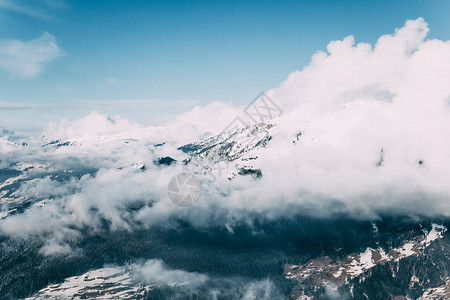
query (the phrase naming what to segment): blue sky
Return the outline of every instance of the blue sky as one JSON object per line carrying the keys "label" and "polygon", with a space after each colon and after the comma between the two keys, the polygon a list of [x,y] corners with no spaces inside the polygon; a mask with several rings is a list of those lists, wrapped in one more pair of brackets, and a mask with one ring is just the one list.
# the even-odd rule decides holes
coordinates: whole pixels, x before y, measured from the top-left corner
{"label": "blue sky", "polygon": [[[51,119],[81,115],[93,110],[143,120],[174,114],[187,109],[198,103],[202,104],[217,100],[243,104],[249,102],[260,92],[276,86],[293,71],[307,65],[311,56],[315,51],[324,49],[329,41],[354,35],[357,42],[375,42],[378,37],[402,26],[406,19],[425,18],[431,29],[429,37],[450,40],[449,1],[190,1],[74,1],[38,0],[32,1],[0,0],[0,48],[14,41],[27,42],[41,38],[48,33],[45,43],[56,43],[58,50],[50,54],[47,62],[39,62],[37,70],[14,71],[8,62],[2,62],[1,56],[10,52],[0,51],[0,110],[8,109],[8,116],[18,124],[25,118],[44,122]],[[138,109],[143,102],[148,102],[144,110]]]}

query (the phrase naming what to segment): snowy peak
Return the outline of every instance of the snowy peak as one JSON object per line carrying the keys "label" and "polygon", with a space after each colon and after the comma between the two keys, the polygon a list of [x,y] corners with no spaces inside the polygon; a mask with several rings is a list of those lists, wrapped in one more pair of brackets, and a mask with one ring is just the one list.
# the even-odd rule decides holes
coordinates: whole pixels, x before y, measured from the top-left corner
{"label": "snowy peak", "polygon": [[253,150],[260,148],[264,148],[269,142],[271,140],[270,129],[275,126],[272,124],[260,123],[258,124],[238,129],[231,133],[224,132],[218,135],[202,141],[185,145],[178,148],[180,150],[191,155],[196,155],[203,158],[207,158],[215,162],[227,160],[232,161],[243,158]]}

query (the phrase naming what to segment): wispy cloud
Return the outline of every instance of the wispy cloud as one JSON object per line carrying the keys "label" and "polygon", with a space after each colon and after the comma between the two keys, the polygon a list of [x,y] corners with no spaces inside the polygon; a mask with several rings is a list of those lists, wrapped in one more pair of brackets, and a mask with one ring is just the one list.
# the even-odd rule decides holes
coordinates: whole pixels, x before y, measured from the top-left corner
{"label": "wispy cloud", "polygon": [[13,103],[0,101],[0,111],[21,111],[25,110],[36,109],[37,107],[36,105],[20,104]]}
{"label": "wispy cloud", "polygon": [[51,18],[51,11],[64,9],[68,6],[66,2],[62,0],[52,0],[30,1],[26,2],[22,1],[12,0],[0,0],[0,10],[3,10],[22,14],[37,18],[46,19]]}
{"label": "wispy cloud", "polygon": [[0,40],[0,68],[10,73],[15,76],[22,78],[33,78],[42,72],[43,66],[46,63],[53,60],[58,57],[63,55],[64,53],[59,47],[54,36],[46,32],[39,37],[31,41],[9,40]]}
{"label": "wispy cloud", "polygon": [[197,105],[202,104],[202,100],[192,100],[188,99],[174,100],[148,99],[124,99],[108,100],[86,99],[77,99],[73,102],[90,107],[90,109],[99,110],[107,105],[109,108],[120,109],[166,109],[175,106],[180,107],[184,109],[190,109]]}
{"label": "wispy cloud", "polygon": [[34,17],[41,18],[45,18],[48,16],[45,14],[35,9],[30,8],[26,6],[23,6],[12,1],[8,0],[0,0],[0,9],[25,14]]}

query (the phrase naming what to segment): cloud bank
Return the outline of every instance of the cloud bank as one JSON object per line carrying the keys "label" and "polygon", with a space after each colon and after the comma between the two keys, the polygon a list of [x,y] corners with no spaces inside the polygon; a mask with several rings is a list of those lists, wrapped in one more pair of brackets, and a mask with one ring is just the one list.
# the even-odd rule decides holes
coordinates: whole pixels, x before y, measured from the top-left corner
{"label": "cloud bank", "polygon": [[15,194],[20,198],[49,199],[43,208],[33,205],[23,213],[10,216],[0,221],[0,232],[12,237],[51,236],[43,252],[67,253],[64,244],[77,237],[77,230],[87,227],[100,231],[106,222],[111,230],[120,229],[148,228],[154,226],[176,226],[177,220],[183,219],[198,227],[224,225],[232,232],[234,222],[246,221],[251,222],[255,215],[274,218],[305,214],[321,217],[345,214],[358,218],[377,218],[383,214],[450,216],[450,106],[450,42],[425,39],[430,28],[422,18],[407,22],[393,33],[380,37],[375,45],[356,43],[353,36],[328,43],[327,52],[315,53],[308,66],[289,75],[287,79],[267,94],[285,111],[282,116],[272,121],[275,126],[270,129],[271,139],[266,148],[253,149],[251,155],[259,158],[251,164],[262,171],[263,177],[256,180],[249,176],[238,176],[232,180],[220,177],[214,183],[205,179],[201,205],[185,209],[174,206],[166,194],[167,184],[173,176],[186,171],[186,166],[180,163],[165,168],[152,162],[160,157],[170,156],[180,162],[190,156],[176,149],[182,145],[220,133],[237,116],[243,117],[242,108],[223,103],[200,106],[163,124],[149,127],[118,117],[109,117],[95,113],[74,121],[65,120],[49,124],[41,137],[35,137],[23,148],[6,136],[0,139],[1,162],[13,166],[20,163],[46,163],[52,172],[70,169],[95,169],[96,173],[62,181],[49,177],[23,183]]}
{"label": "cloud bank", "polygon": [[62,55],[63,55],[63,52],[59,47],[54,36],[48,33],[44,33],[39,37],[31,41],[9,40],[0,40],[0,68],[10,73],[15,76],[22,78],[33,78],[42,72],[43,66],[45,63],[49,62]]}

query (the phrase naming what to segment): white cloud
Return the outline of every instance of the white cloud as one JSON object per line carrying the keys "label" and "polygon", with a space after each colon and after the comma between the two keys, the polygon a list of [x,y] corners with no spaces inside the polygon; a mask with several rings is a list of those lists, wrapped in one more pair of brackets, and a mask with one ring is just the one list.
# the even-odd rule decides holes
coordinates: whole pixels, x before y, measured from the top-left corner
{"label": "white cloud", "polygon": [[65,255],[67,255],[73,253],[73,250],[67,245],[61,245],[56,242],[52,240],[51,240],[47,242],[46,243],[40,250],[41,253],[46,256]]}
{"label": "white cloud", "polygon": [[152,259],[147,261],[146,261],[144,265],[140,266],[137,273],[136,272],[137,279],[144,281],[148,283],[157,284],[172,285],[174,284],[179,285],[186,284],[193,285],[197,285],[203,283],[208,280],[208,276],[198,273],[188,272],[181,270],[172,270],[166,267],[162,260]]}
{"label": "white cloud", "polygon": [[52,139],[86,137],[92,137],[96,138],[100,135],[110,135],[139,128],[141,126],[138,124],[119,117],[108,117],[95,112],[94,112],[80,119],[72,121],[67,119],[64,119],[59,122],[50,122],[47,126],[44,133],[47,138]]}
{"label": "white cloud", "polygon": [[31,78],[36,76],[42,72],[43,66],[44,64],[53,60],[58,57],[63,55],[63,51],[59,47],[54,36],[48,33],[44,33],[39,37],[31,41],[9,40],[0,40],[0,69],[5,70],[15,76],[22,78]]}
{"label": "white cloud", "polygon": [[244,294],[242,298],[239,299],[244,300],[251,300],[260,299],[264,300],[275,299],[281,299],[281,296],[277,295],[276,288],[272,281],[265,279],[267,280],[263,280],[249,283],[246,287],[245,290]]}

